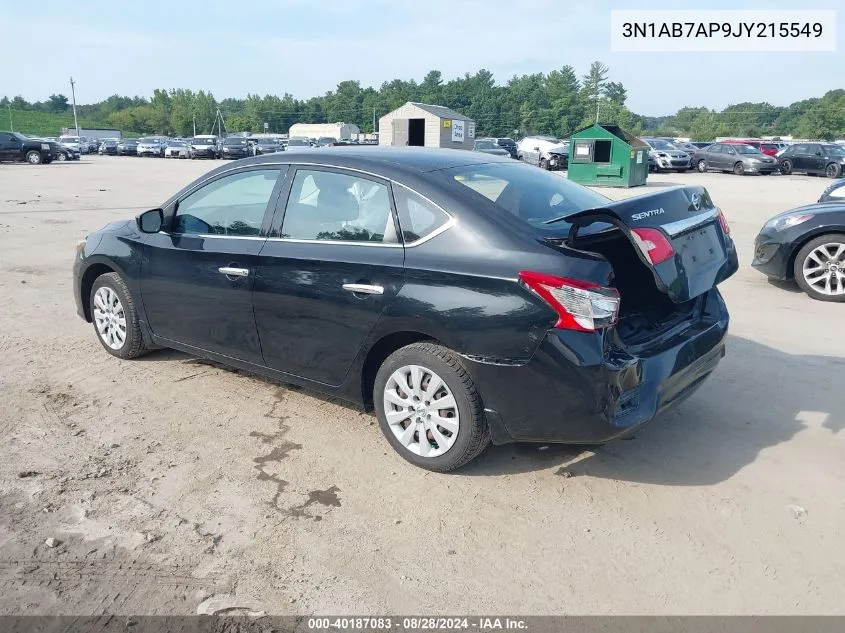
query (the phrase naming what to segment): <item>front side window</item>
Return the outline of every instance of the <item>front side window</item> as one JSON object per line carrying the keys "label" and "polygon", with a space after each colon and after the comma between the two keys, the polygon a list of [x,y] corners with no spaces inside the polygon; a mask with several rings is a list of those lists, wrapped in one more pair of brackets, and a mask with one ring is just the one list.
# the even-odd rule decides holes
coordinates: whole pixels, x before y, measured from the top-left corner
{"label": "front side window", "polygon": [[173,233],[236,236],[259,236],[264,216],[279,174],[277,169],[262,170],[241,172],[218,179],[193,192],[179,202],[174,220]]}
{"label": "front side window", "polygon": [[838,145],[828,145],[824,147],[824,149],[827,155],[838,156],[845,156],[845,147]]}
{"label": "front side window", "polygon": [[281,233],[282,238],[321,241],[336,241],[378,243],[398,243],[391,210],[389,192],[386,184],[365,178],[337,172],[299,169],[295,175],[286,208]]}

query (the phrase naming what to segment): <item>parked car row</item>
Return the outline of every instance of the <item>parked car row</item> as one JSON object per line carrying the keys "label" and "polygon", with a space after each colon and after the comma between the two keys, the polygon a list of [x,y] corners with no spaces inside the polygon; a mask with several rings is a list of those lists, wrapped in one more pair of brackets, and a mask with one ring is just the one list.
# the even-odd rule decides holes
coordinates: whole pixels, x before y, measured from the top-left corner
{"label": "parked car row", "polygon": [[55,160],[61,162],[79,159],[80,155],[79,151],[62,145],[54,140],[43,138],[29,137],[19,133],[3,131],[0,135],[0,161],[21,162],[26,162],[33,165],[48,164]]}

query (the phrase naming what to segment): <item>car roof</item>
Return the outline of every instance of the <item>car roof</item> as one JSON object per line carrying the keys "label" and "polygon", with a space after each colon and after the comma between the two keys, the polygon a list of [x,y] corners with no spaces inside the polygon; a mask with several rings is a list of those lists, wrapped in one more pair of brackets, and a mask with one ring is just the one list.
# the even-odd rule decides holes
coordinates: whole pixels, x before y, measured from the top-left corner
{"label": "car roof", "polygon": [[440,148],[359,146],[349,145],[342,148],[331,147],[289,150],[283,153],[242,159],[241,164],[284,163],[295,163],[299,162],[330,166],[361,168],[368,168],[378,172],[386,172],[397,169],[403,171],[428,172],[455,167],[496,162],[513,162],[510,158],[500,158],[471,151]]}

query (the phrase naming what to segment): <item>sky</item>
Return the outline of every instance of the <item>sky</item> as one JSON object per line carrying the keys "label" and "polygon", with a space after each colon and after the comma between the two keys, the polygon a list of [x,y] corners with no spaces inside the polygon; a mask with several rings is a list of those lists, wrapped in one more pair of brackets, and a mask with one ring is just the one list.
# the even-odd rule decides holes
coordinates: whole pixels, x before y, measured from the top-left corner
{"label": "sky", "polygon": [[[638,114],[655,116],[672,114],[685,105],[721,108],[733,103],[766,101],[781,106],[845,86],[845,7],[833,0],[813,0],[812,9],[837,9],[837,52],[797,53],[614,53],[610,51],[610,9],[658,9],[703,8],[658,0],[639,3],[628,0],[277,0],[148,0],[137,2],[107,0],[14,2],[7,0],[2,11],[4,53],[0,58],[0,96],[21,95],[29,101],[43,100],[53,93],[70,95],[69,76],[75,79],[77,103],[95,103],[113,94],[149,96],[155,88],[209,89],[217,98],[289,93],[300,99],[323,94],[349,78],[377,87],[395,78],[421,80],[429,70],[440,69],[445,80],[486,67],[501,85],[514,75],[547,72],[570,64],[581,77],[594,59],[609,65],[611,80],[623,83],[628,92],[628,107]],[[707,3],[706,9],[799,9],[795,2],[718,0]],[[35,31],[47,34],[49,45],[31,47]]]}

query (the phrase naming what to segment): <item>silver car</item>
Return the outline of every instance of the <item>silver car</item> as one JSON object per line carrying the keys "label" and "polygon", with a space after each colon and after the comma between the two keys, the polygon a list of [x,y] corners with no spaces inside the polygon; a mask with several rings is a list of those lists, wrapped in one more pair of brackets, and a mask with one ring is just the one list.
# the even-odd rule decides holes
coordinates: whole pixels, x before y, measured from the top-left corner
{"label": "silver car", "polygon": [[672,170],[680,172],[685,172],[691,168],[691,161],[690,154],[680,149],[672,142],[666,139],[654,138],[642,138],[650,147],[649,155],[648,159],[650,171],[667,171]]}
{"label": "silver car", "polygon": [[758,149],[749,145],[722,143],[715,143],[696,152],[693,157],[693,164],[698,171],[703,173],[709,170],[728,171],[738,175],[749,174],[773,174],[779,170],[777,159],[764,154]]}

